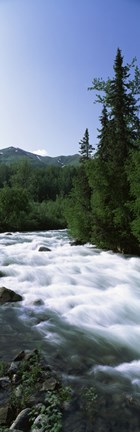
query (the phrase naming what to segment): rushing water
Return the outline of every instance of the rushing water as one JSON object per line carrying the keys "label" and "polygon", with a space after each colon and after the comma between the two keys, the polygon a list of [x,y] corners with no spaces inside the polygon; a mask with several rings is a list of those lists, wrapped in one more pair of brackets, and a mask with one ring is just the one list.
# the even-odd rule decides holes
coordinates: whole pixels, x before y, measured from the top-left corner
{"label": "rushing water", "polygon": [[[126,257],[110,252],[103,252],[89,245],[81,246],[71,246],[66,230],[45,232],[5,234],[0,234],[0,270],[4,275],[1,279],[1,285],[11,289],[24,296],[22,302],[11,306],[7,305],[1,307],[1,356],[10,357],[22,347],[40,346],[51,363],[57,367],[63,375],[74,381],[79,379],[83,382],[95,383],[106,393],[127,392],[140,397],[140,259],[136,257]],[[39,246],[49,247],[51,251],[39,252]]]}

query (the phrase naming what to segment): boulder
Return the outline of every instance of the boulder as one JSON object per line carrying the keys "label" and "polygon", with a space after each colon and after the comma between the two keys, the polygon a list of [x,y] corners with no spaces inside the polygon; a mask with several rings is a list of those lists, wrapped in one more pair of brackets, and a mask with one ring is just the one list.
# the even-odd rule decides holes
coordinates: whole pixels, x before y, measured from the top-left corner
{"label": "boulder", "polygon": [[3,304],[9,302],[13,302],[22,301],[22,296],[18,294],[11,290],[4,287],[0,287],[0,304]]}
{"label": "boulder", "polygon": [[16,372],[17,374],[18,367],[16,363],[14,362],[12,362],[9,368],[7,373],[9,374],[7,375],[12,377]]}
{"label": "boulder", "polygon": [[23,350],[19,352],[15,357],[13,361],[15,362],[16,361],[22,361],[25,357],[25,351]]}
{"label": "boulder", "polygon": [[4,426],[6,425],[8,420],[9,420],[10,413],[9,406],[7,405],[3,406],[0,406],[0,426]]}
{"label": "boulder", "polygon": [[2,377],[0,379],[0,389],[5,389],[10,386],[11,382],[10,383],[10,378],[6,376]]}
{"label": "boulder", "polygon": [[73,240],[75,241],[71,241],[70,244],[72,246],[80,246],[85,244],[81,241],[79,240]]}
{"label": "boulder", "polygon": [[51,378],[47,378],[47,380],[43,382],[43,384],[41,388],[41,391],[45,391],[45,392],[54,390],[59,387],[59,383],[57,379],[53,377],[49,377]]}
{"label": "boulder", "polygon": [[39,299],[35,300],[33,304],[36,306],[40,306],[44,305],[44,303],[42,299]]}
{"label": "boulder", "polygon": [[[39,414],[36,418],[32,426],[31,431],[34,432],[44,432],[45,429],[47,432],[47,416],[44,414]],[[44,426],[45,424],[45,428],[44,430]]]}
{"label": "boulder", "polygon": [[42,252],[46,252],[45,251],[49,252],[52,250],[50,249],[49,248],[44,246],[40,246],[38,250],[38,251]]}
{"label": "boulder", "polygon": [[30,430],[30,423],[29,418],[30,410],[29,408],[25,408],[25,409],[21,411],[15,420],[10,427],[10,431],[16,429],[17,429],[27,432]]}

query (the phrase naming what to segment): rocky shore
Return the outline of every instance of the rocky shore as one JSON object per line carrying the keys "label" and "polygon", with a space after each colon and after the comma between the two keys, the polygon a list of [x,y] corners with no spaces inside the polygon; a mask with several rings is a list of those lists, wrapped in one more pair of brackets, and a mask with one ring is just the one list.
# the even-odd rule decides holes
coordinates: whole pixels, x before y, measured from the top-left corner
{"label": "rocky shore", "polygon": [[[0,361],[0,432],[86,432],[140,432],[140,393],[134,394],[129,387],[124,391],[117,390],[113,391],[113,381],[112,384],[112,392],[103,392],[96,382],[87,380],[80,382],[80,374],[76,382],[69,379],[62,379],[62,374],[54,369],[38,349],[23,349],[16,354],[10,361]],[[23,300],[16,293],[4,287],[0,287],[0,305],[10,302]]]}
{"label": "rocky shore", "polygon": [[0,362],[0,431],[10,431],[37,432],[54,431],[58,432],[62,430],[62,417],[70,408],[72,401],[72,388],[62,384],[61,380],[52,370],[40,356],[39,352],[36,349],[32,351],[21,351],[13,360],[9,365],[4,362]]}

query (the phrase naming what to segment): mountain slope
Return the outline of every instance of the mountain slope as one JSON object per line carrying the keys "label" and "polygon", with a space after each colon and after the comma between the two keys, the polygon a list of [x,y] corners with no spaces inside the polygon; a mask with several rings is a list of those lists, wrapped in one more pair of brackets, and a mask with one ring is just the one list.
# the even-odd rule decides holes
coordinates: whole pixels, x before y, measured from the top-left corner
{"label": "mountain slope", "polygon": [[32,165],[39,166],[46,166],[50,165],[61,166],[61,167],[71,165],[78,165],[79,163],[80,156],[77,154],[69,156],[57,156],[59,157],[40,156],[26,151],[19,148],[11,147],[7,147],[9,148],[1,149],[0,152],[0,164],[4,164],[9,165],[16,163],[22,159],[27,159]]}

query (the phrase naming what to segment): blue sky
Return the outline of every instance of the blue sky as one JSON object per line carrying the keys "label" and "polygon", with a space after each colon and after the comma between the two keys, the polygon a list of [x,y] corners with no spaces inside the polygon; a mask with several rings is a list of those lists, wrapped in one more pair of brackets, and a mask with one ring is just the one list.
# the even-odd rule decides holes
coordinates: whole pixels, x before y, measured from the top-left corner
{"label": "blue sky", "polygon": [[99,118],[101,107],[93,104],[95,94],[86,89],[91,85],[93,77],[101,77],[106,78],[113,75],[113,65],[117,48],[121,48],[124,58],[124,62],[130,62],[136,56],[140,67],[140,0],[0,0],[0,148],[15,146],[32,152],[41,150],[52,156],[73,154],[79,151],[79,142],[82,138],[87,127],[89,129],[90,141],[93,145],[97,142],[97,127],[99,127]]}

